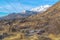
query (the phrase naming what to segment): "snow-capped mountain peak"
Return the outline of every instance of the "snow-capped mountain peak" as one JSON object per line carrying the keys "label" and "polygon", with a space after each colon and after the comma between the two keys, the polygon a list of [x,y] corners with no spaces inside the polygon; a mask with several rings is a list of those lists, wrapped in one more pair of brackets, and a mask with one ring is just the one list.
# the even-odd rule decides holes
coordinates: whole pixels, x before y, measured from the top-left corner
{"label": "snow-capped mountain peak", "polygon": [[51,5],[42,5],[44,6],[35,7],[37,8],[32,8],[31,11],[42,12],[46,11],[50,6],[51,8]]}

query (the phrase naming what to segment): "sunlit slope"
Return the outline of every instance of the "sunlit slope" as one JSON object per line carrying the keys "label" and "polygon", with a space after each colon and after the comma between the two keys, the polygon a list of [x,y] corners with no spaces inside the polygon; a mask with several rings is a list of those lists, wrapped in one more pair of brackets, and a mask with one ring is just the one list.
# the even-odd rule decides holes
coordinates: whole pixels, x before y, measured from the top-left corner
{"label": "sunlit slope", "polygon": [[45,12],[41,14],[33,15],[35,16],[31,16],[27,19],[28,20],[23,23],[22,22],[20,26],[29,26],[35,28],[48,27],[46,28],[47,32],[52,33],[56,33],[56,34],[60,33],[60,2],[57,3],[51,7]]}

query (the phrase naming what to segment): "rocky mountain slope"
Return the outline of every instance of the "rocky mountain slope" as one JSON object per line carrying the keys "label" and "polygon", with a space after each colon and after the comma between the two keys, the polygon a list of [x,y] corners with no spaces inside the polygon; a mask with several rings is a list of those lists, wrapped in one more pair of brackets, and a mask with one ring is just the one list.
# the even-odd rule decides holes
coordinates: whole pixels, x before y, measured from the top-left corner
{"label": "rocky mountain slope", "polygon": [[[59,26],[60,25],[60,21],[59,20],[60,20],[60,2],[57,3],[48,9],[47,11],[41,14],[38,14],[34,16],[31,16],[28,19],[34,22],[30,22],[32,24],[32,23],[35,23],[35,25],[33,25],[35,27],[36,24],[36,28],[39,25],[39,27],[47,27],[49,29],[47,30],[49,33],[56,33],[56,34],[60,33],[60,26]],[[36,20],[34,21],[34,20]],[[36,21],[37,21],[37,22]]]}

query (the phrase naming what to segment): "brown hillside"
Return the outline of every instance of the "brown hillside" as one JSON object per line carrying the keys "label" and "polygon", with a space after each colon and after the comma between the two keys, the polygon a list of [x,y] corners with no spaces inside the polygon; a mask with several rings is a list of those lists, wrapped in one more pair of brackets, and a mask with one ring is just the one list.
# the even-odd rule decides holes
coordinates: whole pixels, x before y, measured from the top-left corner
{"label": "brown hillside", "polygon": [[56,34],[60,33],[60,2],[57,3],[53,6],[51,7],[45,12],[41,14],[36,14],[38,15],[30,16],[28,19],[28,23],[27,21],[21,24],[21,25],[25,26],[29,26],[35,28],[42,28],[46,27],[45,31],[46,29],[49,33],[53,33]]}

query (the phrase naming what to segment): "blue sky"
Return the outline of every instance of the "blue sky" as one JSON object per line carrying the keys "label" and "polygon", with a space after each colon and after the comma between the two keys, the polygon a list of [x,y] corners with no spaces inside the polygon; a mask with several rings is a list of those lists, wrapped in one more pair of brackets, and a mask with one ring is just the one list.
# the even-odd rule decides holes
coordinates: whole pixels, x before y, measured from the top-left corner
{"label": "blue sky", "polygon": [[57,2],[59,1],[57,0],[0,0],[0,17],[7,15],[14,12],[20,12],[25,9],[25,10],[29,10],[36,7],[43,5],[52,5],[56,3]]}

